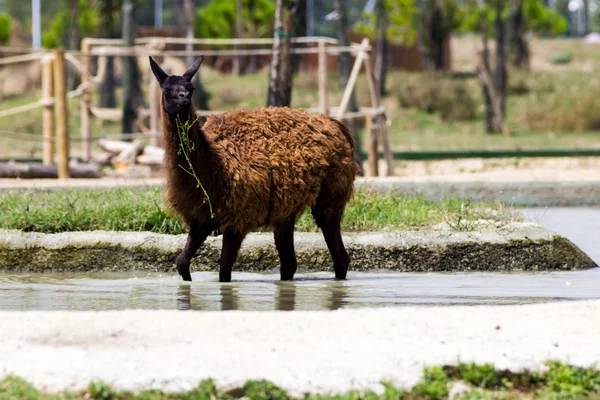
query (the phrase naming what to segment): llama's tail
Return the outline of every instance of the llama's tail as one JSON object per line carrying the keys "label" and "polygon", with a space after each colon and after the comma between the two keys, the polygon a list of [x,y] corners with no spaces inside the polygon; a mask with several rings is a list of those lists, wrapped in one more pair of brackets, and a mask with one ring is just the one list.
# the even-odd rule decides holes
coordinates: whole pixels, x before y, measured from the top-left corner
{"label": "llama's tail", "polygon": [[330,117],[330,118],[338,127],[341,132],[346,138],[350,144],[353,155],[354,161],[356,165],[357,169],[357,174],[363,177],[364,173],[362,166],[362,161],[359,154],[355,150],[355,143],[354,138],[348,127],[340,120]]}
{"label": "llama's tail", "polygon": [[341,132],[346,138],[350,144],[353,151],[355,150],[355,144],[353,136],[348,127],[341,121],[335,118],[331,117],[330,116],[331,121],[332,121],[337,125]]}

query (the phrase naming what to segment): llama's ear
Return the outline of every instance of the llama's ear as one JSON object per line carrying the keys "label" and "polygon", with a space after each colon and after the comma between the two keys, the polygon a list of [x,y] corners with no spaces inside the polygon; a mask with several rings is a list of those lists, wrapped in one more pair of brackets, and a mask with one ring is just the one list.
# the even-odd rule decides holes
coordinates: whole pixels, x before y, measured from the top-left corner
{"label": "llama's ear", "polygon": [[168,74],[154,61],[152,57],[149,57],[149,59],[152,71],[158,81],[161,86],[168,77]]}
{"label": "llama's ear", "polygon": [[183,77],[189,81],[191,82],[192,79],[198,70],[202,62],[203,62],[204,56],[199,56],[193,63],[184,74]]}

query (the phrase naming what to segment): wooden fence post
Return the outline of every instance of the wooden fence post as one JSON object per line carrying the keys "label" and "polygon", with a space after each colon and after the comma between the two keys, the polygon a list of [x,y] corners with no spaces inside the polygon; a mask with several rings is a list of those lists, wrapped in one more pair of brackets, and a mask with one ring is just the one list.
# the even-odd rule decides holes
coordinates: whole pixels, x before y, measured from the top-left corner
{"label": "wooden fence post", "polygon": [[327,115],[329,114],[328,93],[327,58],[326,48],[326,44],[324,40],[320,40],[318,44],[319,51],[318,56],[318,74],[319,96],[319,104],[320,112]]}
{"label": "wooden fence post", "polygon": [[[379,133],[384,149],[384,155],[387,165],[387,176],[394,176],[394,162],[388,139],[387,130],[384,119],[382,114],[378,114],[376,117],[375,132]],[[372,106],[374,108],[379,108],[381,104],[381,100],[378,89],[375,82],[373,71],[370,60],[366,60],[365,65],[366,75],[369,88]]]}
{"label": "wooden fence post", "polygon": [[368,38],[364,38],[361,44],[361,50],[359,51],[357,56],[342,98],[338,111],[337,117],[341,119],[343,118],[345,113],[357,80],[360,69],[364,60],[368,57],[366,53],[365,47],[367,47],[369,42]]}
{"label": "wooden fence post", "polygon": [[53,66],[54,64],[52,56],[44,56],[41,61],[42,65],[42,98],[44,102],[44,106],[42,118],[43,156],[43,165],[54,165],[54,144],[53,140],[54,120],[54,103]]}
{"label": "wooden fence post", "polygon": [[83,72],[82,75],[82,82],[83,88],[80,106],[81,114],[81,131],[83,150],[83,157],[84,161],[89,162],[92,156],[91,141],[90,105],[91,101],[90,90],[89,86],[90,82],[89,78],[90,76],[90,53],[91,47],[88,41],[84,39],[81,44],[82,60],[81,58]]}
{"label": "wooden fence post", "polygon": [[161,93],[159,85],[157,80],[151,75],[149,92],[150,122],[150,130],[152,135],[150,142],[152,146],[158,146],[160,137],[155,135],[160,135],[161,131],[160,122],[160,99]]}
{"label": "wooden fence post", "polygon": [[378,165],[378,142],[377,135],[376,126],[373,122],[373,115],[367,115],[365,122],[365,130],[367,134],[368,140],[368,154],[369,176],[379,176]]}
{"label": "wooden fence post", "polygon": [[54,71],[55,93],[56,132],[58,152],[58,179],[69,179],[69,144],[68,111],[67,86],[65,68],[64,49],[58,48],[54,50]]}

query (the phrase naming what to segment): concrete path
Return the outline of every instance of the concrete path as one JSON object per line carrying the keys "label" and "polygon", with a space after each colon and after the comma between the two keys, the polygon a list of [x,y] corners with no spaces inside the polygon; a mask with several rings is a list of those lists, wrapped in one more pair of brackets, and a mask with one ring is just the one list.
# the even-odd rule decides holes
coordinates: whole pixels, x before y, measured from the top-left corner
{"label": "concrete path", "polygon": [[52,391],[84,388],[92,380],[103,380],[119,389],[157,388],[173,391],[192,389],[201,379],[214,378],[220,387],[240,386],[247,379],[266,378],[298,395],[303,392],[338,392],[358,388],[380,388],[379,382],[387,379],[408,389],[419,380],[424,366],[462,362],[494,363],[497,368],[520,369],[539,369],[547,359],[556,359],[582,366],[589,366],[600,361],[600,301],[584,301],[518,306],[442,307],[416,307],[328,311],[258,312],[125,311],[121,312],[0,312],[0,375],[15,374],[25,378],[38,387]]}

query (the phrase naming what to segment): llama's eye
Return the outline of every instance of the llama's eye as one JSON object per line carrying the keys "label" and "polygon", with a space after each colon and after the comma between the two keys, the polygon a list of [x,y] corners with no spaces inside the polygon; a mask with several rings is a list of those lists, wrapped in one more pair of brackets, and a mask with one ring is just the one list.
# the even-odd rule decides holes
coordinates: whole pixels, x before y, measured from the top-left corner
{"label": "llama's eye", "polygon": [[169,90],[165,88],[166,89],[162,89],[162,93],[165,94],[167,94]]}

